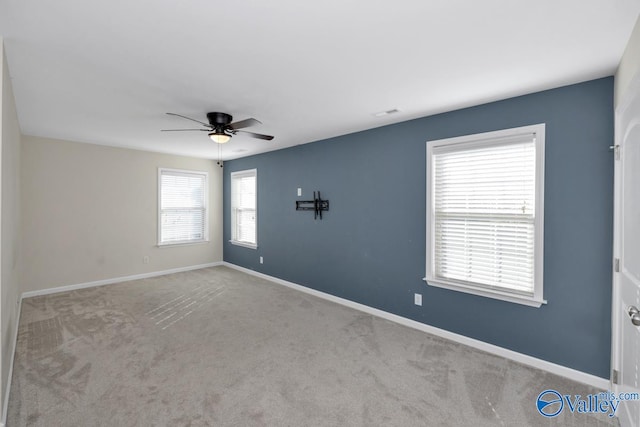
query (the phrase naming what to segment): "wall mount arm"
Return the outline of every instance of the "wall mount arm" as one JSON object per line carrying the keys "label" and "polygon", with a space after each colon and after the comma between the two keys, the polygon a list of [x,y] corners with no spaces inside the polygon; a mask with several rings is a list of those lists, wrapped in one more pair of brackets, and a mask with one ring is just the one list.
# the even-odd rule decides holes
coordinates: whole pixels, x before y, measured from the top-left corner
{"label": "wall mount arm", "polygon": [[322,220],[322,211],[329,211],[329,200],[322,200],[320,195],[320,191],[314,191],[313,194],[314,200],[302,201],[296,201],[296,210],[314,210],[314,220],[320,218],[318,219]]}

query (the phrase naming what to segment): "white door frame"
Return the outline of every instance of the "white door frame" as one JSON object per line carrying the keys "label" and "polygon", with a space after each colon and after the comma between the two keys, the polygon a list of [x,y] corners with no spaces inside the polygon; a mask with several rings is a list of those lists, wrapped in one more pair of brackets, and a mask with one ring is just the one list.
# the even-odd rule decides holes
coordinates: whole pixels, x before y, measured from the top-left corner
{"label": "white door frame", "polygon": [[621,337],[619,321],[619,306],[616,302],[620,295],[620,281],[615,269],[615,265],[616,259],[619,259],[621,251],[620,226],[621,205],[620,194],[620,186],[621,172],[619,163],[615,159],[624,136],[621,128],[621,116],[631,102],[631,94],[640,89],[640,69],[634,76],[627,89],[624,93],[621,101],[615,109],[615,120],[614,124],[615,142],[613,147],[614,153],[614,199],[613,222],[613,252],[612,263],[613,267],[612,274],[612,337],[611,360],[611,379],[610,384],[613,390],[615,387],[613,375],[613,370],[619,371],[620,365],[620,349]]}

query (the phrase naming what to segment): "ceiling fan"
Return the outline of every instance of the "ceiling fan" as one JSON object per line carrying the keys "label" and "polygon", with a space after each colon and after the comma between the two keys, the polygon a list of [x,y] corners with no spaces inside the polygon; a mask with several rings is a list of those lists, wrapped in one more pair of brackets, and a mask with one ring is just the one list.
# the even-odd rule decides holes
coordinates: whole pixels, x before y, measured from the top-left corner
{"label": "ceiling fan", "polygon": [[169,115],[181,117],[201,124],[207,128],[205,129],[201,128],[197,129],[163,129],[162,132],[177,131],[202,131],[209,132],[208,135],[214,142],[221,144],[228,142],[232,136],[239,132],[244,133],[254,138],[266,140],[273,140],[273,136],[255,133],[239,129],[241,129],[262,123],[254,118],[251,118],[232,123],[233,117],[229,114],[218,112],[211,112],[207,114],[208,124],[198,120],[178,114],[172,113],[165,113]]}

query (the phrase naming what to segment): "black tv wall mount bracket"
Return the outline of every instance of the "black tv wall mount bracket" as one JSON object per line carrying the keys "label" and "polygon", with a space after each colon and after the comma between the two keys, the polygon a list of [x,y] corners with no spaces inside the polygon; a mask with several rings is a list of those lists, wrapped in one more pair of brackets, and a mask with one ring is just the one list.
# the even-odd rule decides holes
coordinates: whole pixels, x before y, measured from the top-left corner
{"label": "black tv wall mount bracket", "polygon": [[320,195],[320,191],[314,191],[313,194],[314,200],[302,201],[296,201],[296,210],[310,210],[314,211],[314,220],[320,218],[318,219],[322,220],[322,211],[329,211],[329,200],[322,200]]}

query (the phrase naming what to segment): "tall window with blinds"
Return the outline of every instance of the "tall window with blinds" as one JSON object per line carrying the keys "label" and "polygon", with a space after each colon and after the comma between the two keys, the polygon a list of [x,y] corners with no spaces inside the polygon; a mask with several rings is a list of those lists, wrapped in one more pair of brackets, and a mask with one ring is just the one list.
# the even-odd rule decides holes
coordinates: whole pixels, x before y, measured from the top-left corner
{"label": "tall window with blinds", "polygon": [[159,245],[183,244],[204,242],[208,240],[207,207],[207,173],[181,170],[159,168]]}
{"label": "tall window with blinds", "polygon": [[427,282],[432,285],[538,307],[545,302],[543,298],[543,211],[544,171],[544,124],[427,142]]}
{"label": "tall window with blinds", "polygon": [[257,248],[257,200],[256,196],[257,178],[257,169],[239,171],[231,173],[231,243],[234,244],[251,248]]}

